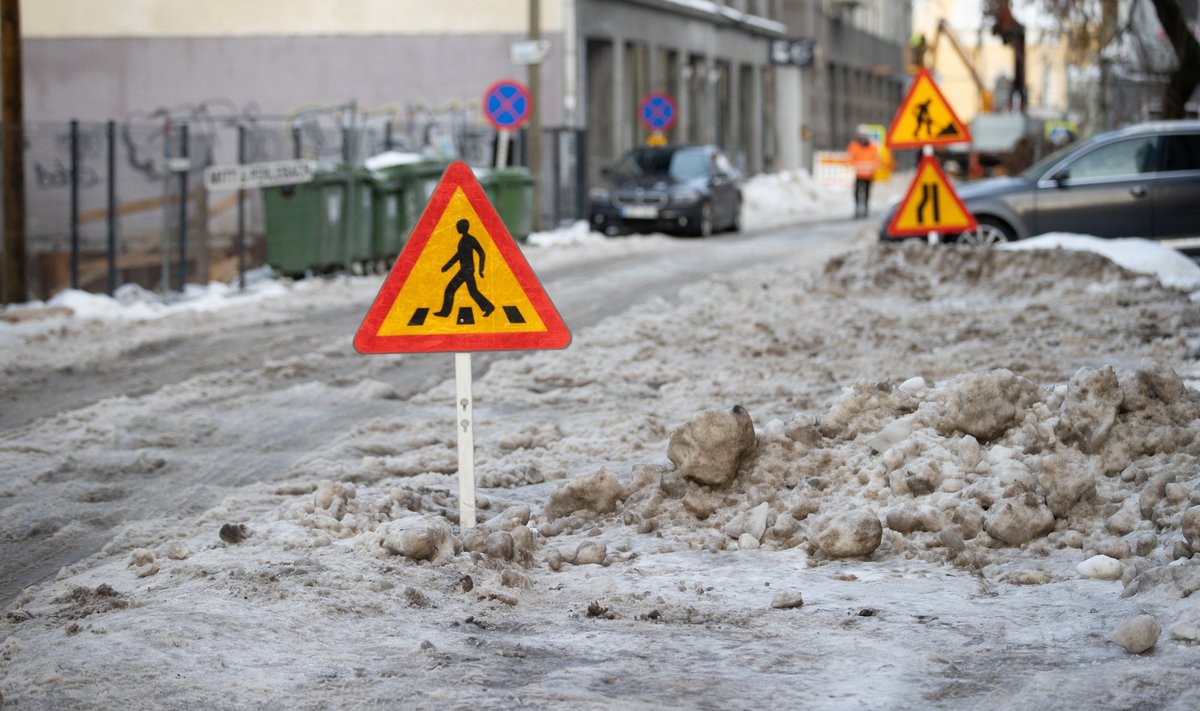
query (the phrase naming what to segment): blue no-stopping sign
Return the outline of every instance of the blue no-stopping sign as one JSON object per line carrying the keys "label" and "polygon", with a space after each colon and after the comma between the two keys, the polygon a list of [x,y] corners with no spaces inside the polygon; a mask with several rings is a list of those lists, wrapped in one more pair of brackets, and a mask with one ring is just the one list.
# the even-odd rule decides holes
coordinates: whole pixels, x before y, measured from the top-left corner
{"label": "blue no-stopping sign", "polygon": [[675,103],[670,95],[660,92],[652,92],[643,99],[639,108],[639,118],[649,131],[666,131],[676,122],[678,113]]}
{"label": "blue no-stopping sign", "polygon": [[514,80],[502,80],[495,83],[484,93],[482,105],[484,116],[498,130],[516,130],[528,120],[533,105],[528,89],[522,84]]}

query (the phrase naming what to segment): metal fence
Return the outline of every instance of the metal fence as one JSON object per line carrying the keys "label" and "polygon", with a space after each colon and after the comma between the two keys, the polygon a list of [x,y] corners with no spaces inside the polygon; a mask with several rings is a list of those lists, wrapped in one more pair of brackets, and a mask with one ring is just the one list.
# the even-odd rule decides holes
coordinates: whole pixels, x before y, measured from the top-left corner
{"label": "metal fence", "polygon": [[[477,107],[462,105],[369,111],[352,104],[315,108],[284,116],[196,114],[132,122],[72,121],[25,124],[26,216],[26,273],[30,296],[44,299],[67,287],[110,293],[128,282],[168,294],[190,283],[233,280],[242,269],[266,264],[265,216],[260,190],[207,192],[202,175],[208,166],[299,159],[347,166],[386,151],[442,155],[483,167],[494,163],[495,132],[480,119]],[[583,131],[549,128],[543,131],[542,210],[539,222],[544,227],[582,217],[586,188],[577,155],[585,155]],[[524,142],[516,140],[513,163],[523,164]]]}

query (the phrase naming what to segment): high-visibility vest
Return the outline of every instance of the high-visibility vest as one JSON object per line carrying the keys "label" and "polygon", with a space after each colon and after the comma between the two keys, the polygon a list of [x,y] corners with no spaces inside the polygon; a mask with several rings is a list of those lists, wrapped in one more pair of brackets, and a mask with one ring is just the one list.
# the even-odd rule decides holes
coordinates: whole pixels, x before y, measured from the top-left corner
{"label": "high-visibility vest", "polygon": [[854,139],[847,147],[847,152],[851,163],[855,170],[856,176],[861,179],[872,179],[880,164],[878,148],[874,142],[870,141],[865,145]]}

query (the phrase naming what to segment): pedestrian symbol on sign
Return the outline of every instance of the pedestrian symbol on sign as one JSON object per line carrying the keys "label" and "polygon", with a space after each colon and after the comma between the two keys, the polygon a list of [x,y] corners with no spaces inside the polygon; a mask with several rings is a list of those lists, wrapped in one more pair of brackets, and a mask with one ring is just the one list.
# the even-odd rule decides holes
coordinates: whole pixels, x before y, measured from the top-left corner
{"label": "pedestrian symbol on sign", "polygon": [[468,219],[459,219],[455,226],[461,237],[454,255],[446,262],[440,271],[445,272],[457,263],[459,269],[447,285],[444,294],[442,308],[433,315],[440,317],[449,317],[454,301],[455,294],[460,287],[465,285],[471,297],[482,311],[482,317],[488,317],[494,310],[494,305],[479,291],[475,277],[475,256],[478,255],[479,265],[479,278],[484,278],[484,274],[486,255],[478,240],[469,233],[470,223]]}

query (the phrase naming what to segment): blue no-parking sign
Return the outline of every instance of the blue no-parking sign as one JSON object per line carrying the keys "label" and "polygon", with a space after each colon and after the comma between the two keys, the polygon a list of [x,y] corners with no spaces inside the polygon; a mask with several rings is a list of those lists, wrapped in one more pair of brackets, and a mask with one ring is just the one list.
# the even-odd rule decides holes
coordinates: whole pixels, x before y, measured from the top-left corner
{"label": "blue no-parking sign", "polygon": [[649,131],[666,131],[676,122],[678,112],[674,101],[670,95],[662,92],[652,92],[643,99],[639,108],[639,118]]}
{"label": "blue no-parking sign", "polygon": [[498,130],[512,131],[520,128],[528,119],[533,105],[528,89],[522,84],[514,80],[507,79],[496,82],[484,93],[482,105],[484,116]]}

